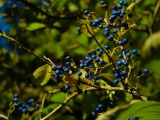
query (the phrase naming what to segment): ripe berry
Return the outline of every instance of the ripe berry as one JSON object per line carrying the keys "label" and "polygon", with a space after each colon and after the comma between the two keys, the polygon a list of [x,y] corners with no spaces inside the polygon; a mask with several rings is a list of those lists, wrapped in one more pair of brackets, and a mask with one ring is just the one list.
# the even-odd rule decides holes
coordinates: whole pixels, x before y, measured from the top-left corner
{"label": "ripe berry", "polygon": [[84,64],[82,63],[78,66],[82,69],[84,68]]}
{"label": "ripe berry", "polygon": [[122,64],[121,60],[120,62],[119,60],[117,63],[118,66],[121,66]]}
{"label": "ripe berry", "polygon": [[93,110],[92,115],[93,116],[97,115],[96,114]]}
{"label": "ripe berry", "polygon": [[121,72],[123,73],[122,74],[125,76],[126,76],[128,72],[125,70]]}
{"label": "ripe berry", "polygon": [[89,13],[88,9],[87,11],[86,9],[84,12],[84,15],[88,15]]}
{"label": "ripe berry", "polygon": [[62,66],[58,66],[58,70],[61,70],[59,71],[63,70],[63,67]]}
{"label": "ripe berry", "polygon": [[86,77],[88,80],[89,76],[89,73],[86,73],[85,75],[85,79]]}
{"label": "ripe berry", "polygon": [[100,3],[101,5],[105,4],[105,1],[101,0]]}
{"label": "ripe berry", "polygon": [[136,74],[139,76],[143,75],[142,74],[142,71],[140,69],[139,72],[138,70]]}
{"label": "ripe berry", "polygon": [[125,4],[123,3],[125,2],[121,0],[119,3],[121,5]]}
{"label": "ripe berry", "polygon": [[19,96],[19,94],[14,94],[14,98],[18,98]]}
{"label": "ripe berry", "polygon": [[100,78],[99,75],[95,74],[93,78],[96,80],[98,80]]}
{"label": "ripe berry", "polygon": [[128,6],[128,3],[126,2],[123,3],[124,6]]}
{"label": "ripe berry", "polygon": [[133,49],[132,52],[132,54],[137,54],[137,50],[135,49]]}
{"label": "ripe berry", "polygon": [[114,78],[118,79],[119,78],[119,74],[117,73],[115,73],[114,76]]}
{"label": "ripe berry", "polygon": [[149,72],[149,69],[144,69],[143,71],[145,74]]}
{"label": "ripe berry", "polygon": [[105,47],[105,50],[109,50],[110,48],[107,44]]}
{"label": "ripe berry", "polygon": [[101,24],[98,26],[101,30],[103,27],[103,25]]}
{"label": "ripe berry", "polygon": [[109,35],[108,38],[109,41],[112,41],[113,39],[113,35]]}
{"label": "ripe berry", "polygon": [[56,66],[52,66],[52,70],[54,71],[58,68]]}
{"label": "ripe berry", "polygon": [[118,56],[119,58],[123,58],[123,54],[119,54]]}
{"label": "ripe berry", "polygon": [[124,66],[128,66],[128,62],[126,61],[124,62],[123,63]]}
{"label": "ripe berry", "polygon": [[115,85],[119,83],[119,80],[117,79],[115,79],[114,82]]}
{"label": "ripe berry", "polygon": [[82,74],[82,72],[78,71],[77,74],[79,76],[83,75]]}
{"label": "ripe berry", "polygon": [[136,120],[134,119],[136,118],[133,117],[129,118],[129,120]]}
{"label": "ripe berry", "polygon": [[110,28],[105,28],[104,32],[105,31],[110,31]]}
{"label": "ripe berry", "polygon": [[39,104],[36,104],[35,107],[36,110],[40,109],[39,108]]}
{"label": "ripe berry", "polygon": [[80,31],[81,29],[81,27],[79,25],[77,28],[77,31]]}
{"label": "ripe berry", "polygon": [[59,74],[60,72],[60,70],[56,70],[56,74]]}
{"label": "ripe berry", "polygon": [[99,104],[98,107],[101,111],[103,108],[103,104]]}
{"label": "ripe berry", "polygon": [[127,53],[126,54],[126,55],[128,58],[131,57],[131,53],[129,52]]}
{"label": "ripe berry", "polygon": [[99,63],[101,65],[105,64],[104,63],[104,60],[100,60]]}
{"label": "ripe berry", "polygon": [[109,107],[112,108],[114,107],[112,100],[110,103],[109,101]]}
{"label": "ripe berry", "polygon": [[121,3],[120,5],[119,3],[117,6],[118,9],[121,9],[122,7]]}

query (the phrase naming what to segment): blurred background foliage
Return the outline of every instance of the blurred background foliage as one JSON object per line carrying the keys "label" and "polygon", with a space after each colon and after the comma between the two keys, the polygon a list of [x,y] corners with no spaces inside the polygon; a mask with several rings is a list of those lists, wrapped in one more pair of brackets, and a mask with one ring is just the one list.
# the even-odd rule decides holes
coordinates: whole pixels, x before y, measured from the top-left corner
{"label": "blurred background foliage", "polygon": [[[89,51],[98,47],[93,40],[84,34],[77,35],[77,26],[79,26],[79,19],[83,17],[83,11],[86,9],[95,12],[100,16],[104,16],[106,9],[108,16],[111,14],[111,9],[114,4],[111,0],[106,0],[107,6],[106,8],[101,8],[98,0],[22,0],[0,0],[0,29],[6,34],[15,39],[27,48],[31,50],[37,55],[43,57],[44,55],[48,57],[56,64],[62,64],[66,56],[70,56],[78,63],[81,58],[86,55]],[[145,67],[150,69],[150,74],[139,79],[138,84],[139,91],[150,100],[159,101],[160,99],[160,59],[160,19],[159,0],[142,0],[137,6],[133,8],[132,12],[137,18],[132,21],[136,23],[136,27],[128,31],[124,36],[128,38],[131,44],[130,48],[137,48],[140,54],[140,59],[138,69],[141,69]],[[7,110],[14,93],[18,93],[20,96],[20,100],[24,102],[30,98],[34,98],[39,103],[40,103],[45,92],[46,91],[55,89],[59,86],[54,81],[50,81],[46,86],[40,86],[40,82],[34,79],[32,75],[35,69],[46,63],[36,58],[11,42],[3,38],[0,38],[0,85],[1,83],[0,92],[1,96],[0,107],[0,113],[7,114]],[[107,100],[99,90],[94,92],[89,92],[83,95],[81,95],[71,101],[54,116],[53,115],[50,119],[62,120],[65,116],[68,120],[80,120],[86,118],[95,108],[101,100]],[[57,106],[57,103],[62,103],[64,95],[62,94],[57,94],[57,96],[52,96],[45,105],[50,105],[44,109],[44,115]],[[117,106],[131,101],[127,99],[133,99],[129,95],[125,97],[121,96],[123,94],[118,92],[114,97],[114,104]],[[98,31],[96,37],[103,46],[109,41],[103,35],[103,31]],[[132,0],[125,0],[130,4]],[[66,107],[71,106],[71,110]],[[17,118],[13,114],[13,118]],[[103,103],[107,105],[107,102]]]}

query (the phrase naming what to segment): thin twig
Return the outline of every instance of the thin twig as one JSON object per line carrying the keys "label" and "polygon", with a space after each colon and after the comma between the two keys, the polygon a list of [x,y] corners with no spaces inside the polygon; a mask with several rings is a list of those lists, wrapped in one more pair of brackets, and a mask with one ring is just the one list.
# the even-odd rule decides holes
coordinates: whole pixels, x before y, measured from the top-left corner
{"label": "thin twig", "polygon": [[76,92],[74,93],[70,96],[61,104],[57,107],[44,117],[39,120],[46,120],[47,119],[61,108],[64,106],[62,105],[64,105],[68,102],[73,98],[79,94],[80,93]]}
{"label": "thin twig", "polygon": [[116,67],[112,58],[104,49],[100,44],[92,33],[89,29],[87,25],[88,24],[83,24],[86,26],[87,30],[92,37],[95,41],[96,43],[102,50],[107,56],[112,64],[113,67],[115,72],[116,72]]}
{"label": "thin twig", "polygon": [[33,52],[22,45],[16,40],[15,39],[8,36],[4,34],[0,33],[0,37],[6,38],[7,39],[17,44],[19,46],[20,50],[21,48],[33,55],[37,58],[43,61],[44,62],[45,62],[50,65],[52,66],[53,64],[54,66],[53,62],[51,62],[45,58],[42,58],[35,54]]}
{"label": "thin twig", "polygon": [[157,16],[160,6],[160,0],[158,0],[158,1],[153,14],[153,18],[151,23],[149,27],[149,31],[151,35],[152,33],[152,28],[154,24],[156,16]]}
{"label": "thin twig", "polygon": [[7,116],[0,114],[0,118],[5,118],[3,119],[9,120],[9,118]]}

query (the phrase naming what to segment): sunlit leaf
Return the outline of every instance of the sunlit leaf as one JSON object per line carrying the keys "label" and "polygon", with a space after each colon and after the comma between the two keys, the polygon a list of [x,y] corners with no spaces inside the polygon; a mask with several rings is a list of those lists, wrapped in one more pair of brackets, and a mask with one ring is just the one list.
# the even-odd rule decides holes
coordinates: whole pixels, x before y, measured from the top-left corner
{"label": "sunlit leaf", "polygon": [[44,28],[46,25],[42,23],[35,22],[30,24],[26,27],[27,30],[32,31],[39,29]]}
{"label": "sunlit leaf", "polygon": [[159,120],[160,118],[160,102],[155,102],[149,101],[147,102],[141,102],[133,103],[129,108],[122,112],[121,113],[116,119],[119,120],[128,120],[128,118],[133,117],[138,117],[142,120]]}
{"label": "sunlit leaf", "polygon": [[153,34],[152,34],[145,42],[142,48],[142,53],[146,53],[141,55],[144,55],[142,56],[153,55],[154,52],[152,51],[158,51],[159,54],[160,40],[160,32],[158,32]]}
{"label": "sunlit leaf", "polygon": [[51,75],[51,66],[47,64],[45,65],[44,65],[35,70],[33,74],[34,77],[42,81],[41,84],[41,86],[45,85],[49,80]]}

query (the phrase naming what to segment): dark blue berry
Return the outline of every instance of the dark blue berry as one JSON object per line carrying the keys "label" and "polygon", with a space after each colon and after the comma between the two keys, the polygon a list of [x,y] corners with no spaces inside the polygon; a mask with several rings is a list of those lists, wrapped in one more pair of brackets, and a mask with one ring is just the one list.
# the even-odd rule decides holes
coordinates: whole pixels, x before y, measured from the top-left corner
{"label": "dark blue berry", "polygon": [[137,0],[132,0],[132,2],[135,2]]}
{"label": "dark blue berry", "polygon": [[82,72],[78,71],[77,74],[79,76],[83,75],[82,74]]}
{"label": "dark blue berry", "polygon": [[86,73],[85,75],[85,79],[86,77],[88,79],[90,75],[88,74],[90,73]]}
{"label": "dark blue berry", "polygon": [[115,85],[119,83],[119,80],[117,79],[115,79],[114,82]]}
{"label": "dark blue berry", "polygon": [[89,11],[88,10],[84,10],[83,14],[84,12],[84,15],[88,15],[89,13]]}
{"label": "dark blue berry", "polygon": [[110,48],[107,44],[105,47],[105,50],[109,50]]}
{"label": "dark blue berry", "polygon": [[105,28],[104,32],[105,31],[110,31],[110,28]]}
{"label": "dark blue berry", "polygon": [[18,98],[13,98],[13,102],[17,102],[16,103],[18,102]]}
{"label": "dark blue berry", "polygon": [[109,35],[108,38],[109,41],[112,41],[113,39],[113,35]]}
{"label": "dark blue berry", "polygon": [[118,56],[119,58],[123,58],[123,54],[119,54]]}
{"label": "dark blue berry", "polygon": [[116,34],[117,32],[117,30],[115,29],[113,29],[113,33]]}
{"label": "dark blue berry", "polygon": [[135,49],[133,49],[132,52],[132,54],[137,54],[137,50]]}
{"label": "dark blue berry", "polygon": [[26,113],[26,109],[24,107],[21,111],[22,113]]}
{"label": "dark blue berry", "polygon": [[125,4],[123,3],[125,2],[121,0],[119,3],[121,5]]}
{"label": "dark blue berry", "polygon": [[58,70],[61,70],[59,71],[63,70],[63,66],[58,66]]}
{"label": "dark blue berry", "polygon": [[96,80],[98,80],[100,78],[99,75],[95,74],[93,78]]}
{"label": "dark blue berry", "polygon": [[79,67],[82,68],[84,68],[84,64],[82,62]]}
{"label": "dark blue berry", "polygon": [[104,106],[102,105],[104,104],[99,104],[98,107],[101,111],[102,110]]}
{"label": "dark blue berry", "polygon": [[129,118],[129,120],[136,120],[134,119],[136,118],[133,117]]}
{"label": "dark blue berry", "polygon": [[68,72],[70,70],[68,68],[64,67],[63,68],[63,72]]}
{"label": "dark blue berry", "polygon": [[117,73],[118,72],[120,71],[120,68],[118,67],[115,68]]}
{"label": "dark blue berry", "polygon": [[81,29],[81,27],[79,25],[77,28],[77,31],[80,31]]}
{"label": "dark blue berry", "polygon": [[98,62],[101,60],[97,57],[96,59],[95,57],[95,61]]}
{"label": "dark blue berry", "polygon": [[149,69],[144,69],[143,72],[145,73],[149,73]]}
{"label": "dark blue berry", "polygon": [[122,7],[121,3],[120,5],[119,3],[117,6],[118,9],[121,9]]}
{"label": "dark blue berry", "polygon": [[56,74],[59,74],[60,72],[60,70],[56,70]]}
{"label": "dark blue berry", "polygon": [[124,66],[128,66],[128,62],[126,61],[124,62],[123,63]]}
{"label": "dark blue berry", "polygon": [[122,74],[125,76],[126,76],[128,72],[125,70],[121,72],[123,73]]}
{"label": "dark blue berry", "polygon": [[92,115],[93,116],[97,115],[96,114],[93,110]]}
{"label": "dark blue berry", "polygon": [[14,98],[18,98],[19,96],[19,94],[14,94]]}
{"label": "dark blue berry", "polygon": [[126,54],[126,55],[128,58],[131,57],[131,53],[129,52],[127,53]]}
{"label": "dark blue berry", "polygon": [[27,103],[30,104],[32,104],[34,101],[34,99],[29,99]]}
{"label": "dark blue berry", "polygon": [[99,63],[101,65],[105,64],[104,63],[104,60],[100,60]]}
{"label": "dark blue berry", "polygon": [[119,78],[119,74],[117,73],[115,73],[114,76],[114,78],[118,79]]}
{"label": "dark blue berry", "polygon": [[103,27],[103,25],[101,24],[98,26],[101,30]]}
{"label": "dark blue berry", "polygon": [[40,109],[39,108],[39,104],[36,104],[35,107],[36,110]]}
{"label": "dark blue berry", "polygon": [[122,64],[121,60],[120,62],[119,60],[117,63],[118,66],[121,66]]}
{"label": "dark blue berry", "polygon": [[108,106],[111,108],[115,107],[114,106],[113,102],[111,102],[113,101],[109,102]]}
{"label": "dark blue berry", "polygon": [[126,2],[123,3],[124,6],[128,6],[128,3]]}
{"label": "dark blue berry", "polygon": [[58,68],[56,66],[52,66],[52,70],[54,71]]}
{"label": "dark blue berry", "polygon": [[105,31],[104,34],[104,36],[108,36],[109,35],[109,31]]}
{"label": "dark blue berry", "polygon": [[66,66],[70,66],[71,63],[70,62],[66,62]]}
{"label": "dark blue berry", "polygon": [[143,75],[142,74],[142,71],[140,69],[139,72],[138,70],[136,74],[139,76]]}
{"label": "dark blue berry", "polygon": [[101,0],[100,3],[102,5],[106,4],[105,3],[105,1]]}

